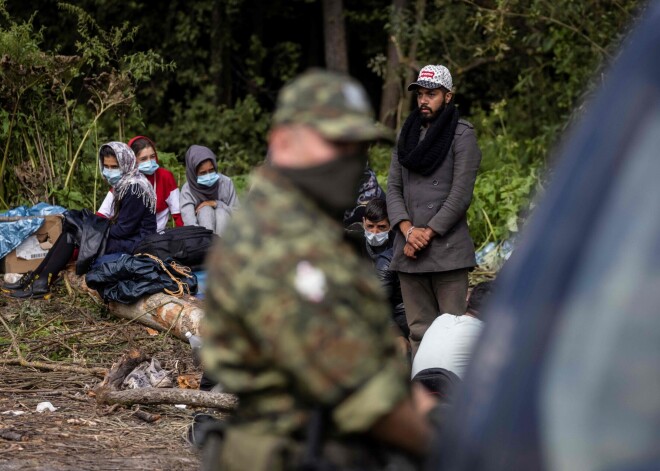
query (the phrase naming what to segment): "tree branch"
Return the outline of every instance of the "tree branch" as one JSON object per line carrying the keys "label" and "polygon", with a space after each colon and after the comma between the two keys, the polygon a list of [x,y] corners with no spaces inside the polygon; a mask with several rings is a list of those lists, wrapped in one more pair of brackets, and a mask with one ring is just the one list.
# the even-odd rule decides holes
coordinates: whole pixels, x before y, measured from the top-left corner
{"label": "tree branch", "polygon": [[569,30],[580,36],[605,56],[609,59],[611,56],[605,49],[576,27],[572,25],[563,22],[557,19],[543,15],[533,15],[489,8],[478,5],[473,0],[462,0],[463,2],[480,10],[511,17],[517,17],[527,19],[538,19],[548,23],[552,23]]}
{"label": "tree branch", "polygon": [[139,404],[143,405],[170,404],[184,404],[196,407],[209,407],[229,411],[235,410],[238,403],[237,398],[233,395],[229,394],[189,389],[165,388],[149,388],[131,389],[119,391],[108,388],[103,388],[96,391],[97,401],[101,404],[117,404],[126,405]]}

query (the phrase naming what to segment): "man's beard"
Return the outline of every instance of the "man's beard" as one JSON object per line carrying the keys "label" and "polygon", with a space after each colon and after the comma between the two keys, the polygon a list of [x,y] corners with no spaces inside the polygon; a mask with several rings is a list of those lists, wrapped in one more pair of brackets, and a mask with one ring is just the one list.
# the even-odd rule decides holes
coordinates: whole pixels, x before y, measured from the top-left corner
{"label": "man's beard", "polygon": [[426,125],[434,121],[439,116],[440,116],[446,107],[446,103],[443,102],[439,109],[434,113],[427,115],[421,114],[421,121],[423,125]]}

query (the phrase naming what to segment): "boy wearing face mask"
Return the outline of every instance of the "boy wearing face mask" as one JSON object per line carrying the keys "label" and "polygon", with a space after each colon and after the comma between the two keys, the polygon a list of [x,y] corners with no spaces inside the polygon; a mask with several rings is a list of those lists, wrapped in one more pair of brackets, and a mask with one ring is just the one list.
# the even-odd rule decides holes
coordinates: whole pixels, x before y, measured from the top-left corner
{"label": "boy wearing face mask", "polygon": [[409,333],[398,275],[395,271],[391,271],[389,267],[393,256],[393,249],[394,235],[392,231],[387,212],[387,205],[384,199],[377,198],[372,200],[366,205],[363,220],[366,253],[372,261],[382,285],[386,292],[392,312],[392,318],[396,326],[395,332],[399,336],[398,344],[402,351],[407,352],[409,347],[407,340]]}
{"label": "boy wearing face mask", "polygon": [[183,186],[180,193],[180,208],[184,225],[188,226],[192,225],[201,226],[213,231],[218,235],[222,235],[230,219],[232,212],[236,210],[239,204],[233,183],[230,178],[218,172],[216,155],[208,148],[198,145],[192,145],[187,151],[185,156],[187,181]]}

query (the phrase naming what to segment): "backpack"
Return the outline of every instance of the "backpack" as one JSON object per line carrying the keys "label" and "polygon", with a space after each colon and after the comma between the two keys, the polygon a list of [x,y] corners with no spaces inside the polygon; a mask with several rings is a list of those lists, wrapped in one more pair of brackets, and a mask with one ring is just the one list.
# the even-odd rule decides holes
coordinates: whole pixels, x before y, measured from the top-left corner
{"label": "backpack", "polygon": [[169,228],[154,234],[145,237],[136,247],[133,254],[150,254],[157,257],[162,260],[170,258],[183,265],[193,268],[199,268],[204,262],[207,253],[215,241],[219,237],[210,230],[200,226],[183,226],[181,227]]}

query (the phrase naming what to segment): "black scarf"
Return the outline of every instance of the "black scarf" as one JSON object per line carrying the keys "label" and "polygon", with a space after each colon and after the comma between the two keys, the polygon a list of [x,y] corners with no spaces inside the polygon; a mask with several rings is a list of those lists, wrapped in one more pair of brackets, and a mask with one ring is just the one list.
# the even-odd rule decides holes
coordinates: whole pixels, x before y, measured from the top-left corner
{"label": "black scarf", "polygon": [[419,109],[414,110],[405,121],[400,134],[398,145],[398,158],[401,165],[409,170],[425,176],[430,174],[441,165],[449,151],[452,143],[459,118],[458,110],[451,101],[431,123],[423,140],[419,141],[422,123],[421,114]]}

